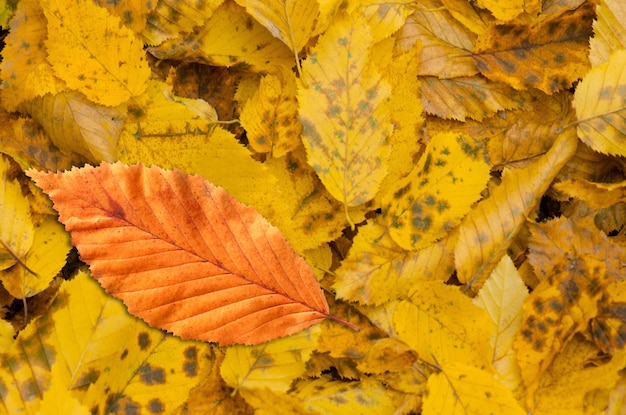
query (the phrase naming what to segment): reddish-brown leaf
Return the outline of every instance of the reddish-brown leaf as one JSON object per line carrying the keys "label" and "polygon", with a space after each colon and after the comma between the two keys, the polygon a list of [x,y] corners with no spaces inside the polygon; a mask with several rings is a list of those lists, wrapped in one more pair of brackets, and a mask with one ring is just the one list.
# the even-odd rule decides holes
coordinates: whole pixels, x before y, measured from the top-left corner
{"label": "reddish-brown leaf", "polygon": [[287,242],[278,229],[269,224],[256,210],[237,201],[222,188],[213,185],[200,177],[143,165],[103,164],[98,167],[75,168],[65,173],[47,173],[30,170],[29,174],[52,199],[83,260],[90,265],[92,273],[108,293],[123,300],[131,313],[143,319],[153,326],[168,330],[185,339],[205,340],[227,345],[238,343],[256,344],[297,332],[328,317],[328,304],[311,269]]}

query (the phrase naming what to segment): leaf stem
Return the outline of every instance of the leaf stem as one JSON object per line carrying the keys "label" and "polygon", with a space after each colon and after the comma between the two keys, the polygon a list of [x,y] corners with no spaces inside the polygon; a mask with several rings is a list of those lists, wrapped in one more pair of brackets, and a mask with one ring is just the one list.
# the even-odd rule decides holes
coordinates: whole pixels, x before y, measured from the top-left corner
{"label": "leaf stem", "polygon": [[341,319],[327,312],[326,317],[332,320],[350,328],[355,331],[357,332],[361,331],[359,327],[347,321]]}

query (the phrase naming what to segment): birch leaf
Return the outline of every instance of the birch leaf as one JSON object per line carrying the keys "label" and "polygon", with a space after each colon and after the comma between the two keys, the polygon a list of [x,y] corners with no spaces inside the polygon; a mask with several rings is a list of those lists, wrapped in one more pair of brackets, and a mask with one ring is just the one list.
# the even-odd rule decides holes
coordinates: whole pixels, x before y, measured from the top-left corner
{"label": "birch leaf", "polygon": [[69,87],[83,93],[90,101],[107,106],[116,106],[140,94],[145,90],[150,73],[142,43],[137,39],[130,29],[122,26],[119,18],[110,14],[107,10],[89,2],[70,0],[55,0],[45,4],[44,13],[48,21],[48,37],[45,43],[48,49],[48,59],[58,77],[65,81]]}
{"label": "birch leaf", "polygon": [[473,302],[487,311],[493,323],[494,334],[490,341],[493,351],[491,362],[499,376],[500,381],[512,391],[520,384],[520,376],[514,351],[512,347],[515,335],[521,327],[523,310],[522,306],[525,299],[528,295],[527,289],[512,261],[509,256],[505,254],[475,298]]}
{"label": "birch leaf", "polygon": [[624,144],[624,115],[626,111],[626,104],[624,96],[626,89],[626,72],[624,68],[626,64],[626,51],[620,50],[611,55],[607,62],[591,69],[579,84],[574,95],[573,105],[578,117],[578,135],[582,141],[596,151],[606,154],[625,156],[626,152]]}
{"label": "birch leaf", "polygon": [[594,36],[590,38],[590,52],[589,57],[590,61],[593,66],[598,66],[608,61],[609,57],[616,51],[626,49],[626,22],[624,19],[626,16],[626,5],[619,0],[604,0],[596,6],[597,17],[593,24]]}
{"label": "birch leaf", "polygon": [[187,176],[178,171],[165,171],[159,168],[146,168],[141,164],[129,167],[119,164],[83,168],[57,174],[29,171],[36,182],[52,199],[83,260],[89,264],[93,275],[109,293],[123,300],[131,313],[140,317],[153,326],[168,330],[183,338],[213,341],[226,345],[237,343],[256,344],[298,332],[328,317],[328,305],[312,271],[303,259],[297,255],[281,234],[253,209],[237,201],[224,190],[209,183],[198,176]]}
{"label": "birch leaf", "polygon": [[300,120],[303,126],[304,143],[307,150],[308,162],[315,170],[330,194],[346,206],[358,206],[372,199],[385,175],[388,152],[384,142],[390,131],[388,108],[385,102],[391,90],[374,69],[368,66],[368,56],[371,45],[371,34],[367,24],[357,19],[338,19],[321,38],[303,66],[303,80],[309,87],[301,87],[297,93],[300,106]]}
{"label": "birch leaf", "polygon": [[548,152],[528,167],[520,169],[504,171],[501,184],[492,192],[489,198],[480,202],[475,209],[466,216],[459,229],[459,240],[455,248],[455,262],[459,281],[467,285],[466,289],[478,289],[495,268],[516,235],[558,172],[575,153],[578,143],[571,128],[562,133]]}
{"label": "birch leaf", "polygon": [[235,389],[246,388],[246,389],[265,388],[277,392],[286,392],[293,381],[302,375],[306,369],[305,365],[317,345],[317,341],[320,333],[320,327],[316,326],[286,338],[277,339],[262,345],[254,346],[235,345],[229,348],[220,369],[222,377],[228,385]]}
{"label": "birch leaf", "polygon": [[310,38],[314,28],[319,9],[317,0],[303,2],[295,0],[274,0],[270,1],[250,0],[236,0],[238,4],[246,8],[247,12],[272,33],[273,36],[279,39],[289,47],[296,57],[301,50]]}
{"label": "birch leaf", "polygon": [[489,372],[470,366],[459,363],[442,364],[441,372],[430,376],[428,380],[428,390],[424,398],[423,415],[435,415],[439,414],[456,415],[480,415],[488,413],[494,415],[522,415],[526,413],[514,398],[512,393],[496,380],[492,376]]}
{"label": "birch leaf", "polygon": [[433,136],[419,161],[411,173],[395,185],[383,200],[383,214],[388,220],[390,236],[403,248],[409,250],[419,250],[440,239],[455,226],[459,224],[462,218],[470,211],[471,205],[477,201],[489,178],[489,167],[486,149],[480,142],[462,134],[445,133]]}

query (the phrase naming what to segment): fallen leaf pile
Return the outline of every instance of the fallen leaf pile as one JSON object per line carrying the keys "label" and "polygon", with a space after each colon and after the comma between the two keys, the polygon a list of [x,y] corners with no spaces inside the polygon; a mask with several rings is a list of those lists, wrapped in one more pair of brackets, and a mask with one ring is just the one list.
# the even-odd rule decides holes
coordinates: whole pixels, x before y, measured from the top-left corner
{"label": "fallen leaf pile", "polygon": [[626,406],[626,55],[626,10],[619,0],[425,0],[395,3],[371,0],[150,0],[146,1],[22,0],[0,6],[0,24],[5,30],[0,67],[0,215],[0,414],[492,414],[621,414]]}

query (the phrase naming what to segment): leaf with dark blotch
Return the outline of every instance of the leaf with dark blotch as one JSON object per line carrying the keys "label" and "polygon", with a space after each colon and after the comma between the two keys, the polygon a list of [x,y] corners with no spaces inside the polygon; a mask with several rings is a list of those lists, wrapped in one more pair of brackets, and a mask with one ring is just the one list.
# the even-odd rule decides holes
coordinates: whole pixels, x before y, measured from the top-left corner
{"label": "leaf with dark blotch", "polygon": [[328,304],[310,267],[290,246],[281,233],[252,208],[237,201],[222,188],[215,186],[199,177],[153,167],[147,168],[140,164],[131,166],[104,163],[97,167],[76,168],[64,173],[47,173],[30,170],[29,174],[52,199],[83,260],[91,266],[92,274],[108,293],[123,300],[131,313],[147,321],[150,325],[170,331],[185,339],[205,340],[227,345],[238,343],[256,344],[297,332],[328,317]]}

